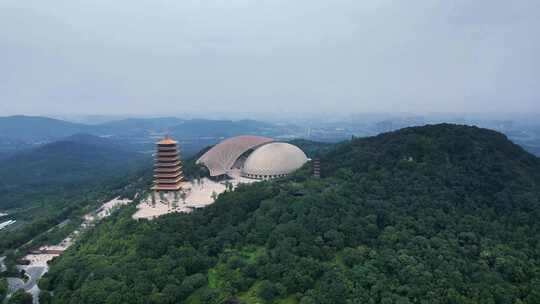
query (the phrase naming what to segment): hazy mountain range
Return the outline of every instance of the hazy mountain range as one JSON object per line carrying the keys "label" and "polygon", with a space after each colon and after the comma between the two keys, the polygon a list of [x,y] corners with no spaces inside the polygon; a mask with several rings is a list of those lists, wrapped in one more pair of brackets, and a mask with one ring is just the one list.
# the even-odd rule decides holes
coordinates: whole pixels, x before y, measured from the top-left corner
{"label": "hazy mountain range", "polygon": [[284,140],[300,138],[326,142],[336,142],[348,139],[352,136],[362,137],[370,136],[411,126],[418,126],[443,122],[449,122],[470,125],[474,125],[499,131],[507,135],[510,139],[536,155],[540,155],[540,125],[530,120],[509,120],[497,119],[429,116],[402,116],[375,117],[364,116],[332,121],[316,120],[285,123],[273,123],[254,120],[234,120],[184,119],[173,117],[143,118],[131,118],[94,124],[78,123],[43,117],[12,116],[8,117],[0,117],[0,158],[14,152],[38,146],[78,134],[87,134],[110,139],[130,151],[150,153],[156,140],[168,134],[179,140],[185,157],[192,155],[204,147],[215,144],[224,138],[244,134],[262,135]]}
{"label": "hazy mountain range", "polygon": [[264,133],[277,126],[270,124],[252,120],[229,121],[225,120],[206,120],[202,119],[184,120],[177,118],[153,118],[149,119],[135,118],[92,125],[68,122],[61,120],[43,117],[15,116],[0,117],[0,138],[17,142],[49,141],[80,133],[85,133],[94,135],[114,137],[126,136],[145,135],[153,134],[157,136],[161,133],[179,134],[183,138],[206,136],[218,137],[229,136],[239,133]]}
{"label": "hazy mountain range", "polygon": [[151,165],[150,157],[139,153],[127,150],[122,146],[110,140],[90,135],[75,135],[34,148],[24,150],[9,156],[0,159],[0,196],[1,200],[0,207],[4,207],[11,204],[17,194],[33,189],[35,191],[40,190],[44,191],[52,186],[75,184],[85,181],[93,180],[115,175],[124,174],[128,168],[134,168]]}
{"label": "hazy mountain range", "polygon": [[143,152],[152,150],[153,145],[156,140],[168,134],[181,141],[183,152],[189,155],[195,153],[205,146],[214,144],[223,138],[242,134],[253,134],[277,137],[296,132],[295,126],[280,126],[268,123],[251,120],[230,121],[226,120],[207,120],[201,119],[185,120],[177,118],[134,118],[93,125],[74,123],[56,119],[41,117],[17,116],[0,117],[0,154],[7,154],[18,150],[30,148],[78,134],[88,134],[111,139],[122,145],[128,150]]}

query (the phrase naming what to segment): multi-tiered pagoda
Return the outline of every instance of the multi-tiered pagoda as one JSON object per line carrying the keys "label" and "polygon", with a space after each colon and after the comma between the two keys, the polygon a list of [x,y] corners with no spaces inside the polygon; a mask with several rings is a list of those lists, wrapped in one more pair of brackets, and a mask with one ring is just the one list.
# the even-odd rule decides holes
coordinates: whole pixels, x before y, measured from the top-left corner
{"label": "multi-tiered pagoda", "polygon": [[178,197],[178,193],[181,189],[183,176],[182,175],[182,168],[177,142],[167,136],[162,140],[156,143],[156,148],[154,178],[154,185],[152,189],[163,198],[163,194],[169,192],[173,192],[176,200]]}

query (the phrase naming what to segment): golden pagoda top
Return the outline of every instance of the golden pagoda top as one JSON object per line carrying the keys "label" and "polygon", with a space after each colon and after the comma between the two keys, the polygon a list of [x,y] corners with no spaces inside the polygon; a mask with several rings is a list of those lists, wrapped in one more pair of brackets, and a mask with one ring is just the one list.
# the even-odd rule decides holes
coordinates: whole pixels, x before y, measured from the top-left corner
{"label": "golden pagoda top", "polygon": [[165,135],[165,138],[157,142],[158,145],[167,145],[176,144],[177,142],[172,139],[167,135],[166,137]]}

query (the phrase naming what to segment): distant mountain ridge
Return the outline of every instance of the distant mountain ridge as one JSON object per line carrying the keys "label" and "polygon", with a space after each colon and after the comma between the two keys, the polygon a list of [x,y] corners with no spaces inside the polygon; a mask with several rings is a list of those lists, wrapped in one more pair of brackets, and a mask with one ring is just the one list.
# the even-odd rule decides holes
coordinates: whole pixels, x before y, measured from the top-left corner
{"label": "distant mountain ridge", "polygon": [[38,186],[53,183],[75,183],[84,179],[101,175],[108,175],[117,170],[130,164],[134,161],[145,159],[142,155],[124,149],[113,141],[87,134],[78,134],[67,138],[24,151],[0,160],[0,189],[16,189],[20,187],[27,187]]}
{"label": "distant mountain ridge", "polygon": [[244,134],[249,134],[266,135],[271,127],[276,127],[271,124],[252,120],[241,120],[237,121],[225,120],[216,120],[194,119],[192,120],[187,120],[171,128],[171,133],[176,135],[179,138],[186,138],[196,136],[221,137],[229,137]]}
{"label": "distant mountain ridge", "polygon": [[181,119],[172,117],[161,117],[159,118],[131,118],[120,120],[108,122],[96,125],[95,126],[96,131],[105,133],[106,134],[122,134],[131,131],[135,130],[141,132],[148,130],[165,131],[169,128],[173,127],[182,123],[186,120]]}
{"label": "distant mountain ridge", "polygon": [[22,116],[11,116],[9,117],[0,117],[0,138],[7,139],[14,141],[41,141],[52,140],[72,135],[78,133],[87,133],[91,131],[91,126],[80,124],[44,117]]}
{"label": "distant mountain ridge", "polygon": [[268,133],[270,128],[280,128],[272,124],[253,120],[220,120],[192,119],[188,120],[172,117],[150,118],[134,118],[115,121],[94,125],[89,125],[69,122],[61,120],[43,117],[21,116],[11,116],[9,117],[0,117],[0,139],[20,141],[49,141],[56,140],[79,133],[84,133],[98,136],[102,135],[115,136],[141,136],[148,135],[154,132],[158,134],[165,133],[181,138],[186,138],[210,136],[214,137],[239,135],[246,133]]}
{"label": "distant mountain ridge", "polygon": [[[215,144],[224,138],[244,134],[250,134],[271,137],[284,140],[305,137],[319,141],[335,142],[351,138],[350,132],[364,134],[377,134],[382,130],[391,130],[409,124],[416,124],[426,120],[412,119],[394,122],[379,122],[371,128],[361,122],[353,123],[346,123],[322,124],[323,129],[319,130],[316,136],[310,138],[311,128],[304,129],[293,124],[276,124],[247,119],[241,120],[185,119],[173,117],[141,118],[131,118],[90,125],[43,117],[21,116],[11,116],[9,117],[0,117],[0,159],[15,152],[62,139],[66,137],[81,133],[110,138],[126,146],[129,150],[149,152],[153,149],[154,142],[159,138],[168,134],[181,141],[182,148],[188,155],[192,155],[204,147]],[[518,143],[534,154],[540,157],[540,150],[534,133],[524,135],[514,131],[505,132],[513,141]]]}
{"label": "distant mountain ridge", "polygon": [[61,140],[77,134],[87,134],[110,139],[129,150],[149,154],[153,151],[155,142],[167,134],[180,141],[183,156],[189,157],[204,147],[215,144],[224,138],[244,134],[249,134],[276,137],[289,134],[296,128],[290,125],[284,126],[252,120],[241,120],[237,121],[227,120],[185,119],[170,117],[146,118],[133,118],[90,125],[78,123],[73,123],[51,118],[23,116],[0,117],[0,159],[16,154],[21,151],[32,149],[37,146]]}

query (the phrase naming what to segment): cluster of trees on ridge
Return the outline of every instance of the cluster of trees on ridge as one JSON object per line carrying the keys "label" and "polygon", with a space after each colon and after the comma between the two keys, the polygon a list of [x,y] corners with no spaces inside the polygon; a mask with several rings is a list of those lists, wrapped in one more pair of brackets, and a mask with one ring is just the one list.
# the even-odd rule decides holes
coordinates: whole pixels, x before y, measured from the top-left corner
{"label": "cluster of trees on ridge", "polygon": [[124,209],[103,222],[52,264],[51,269],[40,282],[42,303],[349,303],[471,303],[493,304],[540,303],[540,160],[510,142],[502,134],[477,128],[451,125],[436,125],[406,129],[366,139],[357,139],[341,144],[321,157],[323,179],[313,179],[309,165],[288,178],[240,186],[235,191],[223,193],[214,204],[189,215],[171,214],[152,221],[132,221],[133,206]]}

